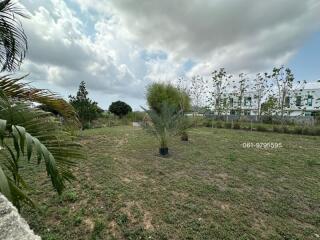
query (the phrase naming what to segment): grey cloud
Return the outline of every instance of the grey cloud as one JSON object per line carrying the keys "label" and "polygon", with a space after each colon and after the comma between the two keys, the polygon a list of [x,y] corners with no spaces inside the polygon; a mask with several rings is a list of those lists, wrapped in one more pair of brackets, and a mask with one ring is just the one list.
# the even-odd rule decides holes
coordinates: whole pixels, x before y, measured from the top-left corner
{"label": "grey cloud", "polygon": [[[195,58],[198,62],[205,61],[214,61],[213,56],[223,57],[223,54],[228,53],[229,61],[224,62],[226,67],[237,64],[232,59],[238,60],[238,69],[244,68],[250,68],[251,63],[259,63],[258,66],[252,65],[253,70],[264,67],[269,64],[269,60],[276,62],[297,49],[306,38],[314,31],[319,28],[320,14],[320,3],[315,0],[302,1],[298,0],[270,0],[266,1],[246,0],[241,1],[235,0],[226,1],[222,0],[200,1],[195,0],[185,1],[181,0],[171,1],[143,0],[139,1],[129,0],[113,0],[112,4],[126,26],[140,42],[147,46],[157,47],[163,49],[179,59],[184,58]],[[240,46],[236,53],[231,50],[236,46]]]}

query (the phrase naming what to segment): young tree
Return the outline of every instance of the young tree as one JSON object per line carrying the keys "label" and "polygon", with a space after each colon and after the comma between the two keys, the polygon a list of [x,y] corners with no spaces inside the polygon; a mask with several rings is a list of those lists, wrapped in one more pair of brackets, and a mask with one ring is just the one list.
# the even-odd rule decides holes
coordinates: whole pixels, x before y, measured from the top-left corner
{"label": "young tree", "polygon": [[86,86],[84,81],[82,81],[79,86],[79,88],[76,96],[71,96],[70,94],[69,98],[70,104],[74,107],[77,112],[80,121],[84,129],[85,128],[86,128],[89,123],[90,126],[91,121],[98,118],[101,114],[104,111],[98,106],[97,102],[93,101],[92,100],[88,98],[88,91],[86,90]]}
{"label": "young tree", "polygon": [[189,93],[192,100],[193,111],[196,113],[205,105],[207,92],[207,83],[202,76],[193,76],[191,79],[191,84],[189,88]]}
{"label": "young tree", "polygon": [[254,97],[257,102],[257,118],[260,118],[261,114],[261,106],[263,102],[263,99],[269,94],[271,89],[273,85],[269,83],[270,75],[269,75],[266,73],[259,73],[256,75],[256,79],[255,77],[253,87],[254,93],[255,91]]}
{"label": "young tree", "polygon": [[210,104],[214,107],[216,113],[220,116],[224,109],[223,99],[223,96],[227,96],[227,90],[230,84],[230,80],[232,77],[232,75],[228,75],[223,67],[218,70],[216,70],[212,72],[212,77],[209,88],[209,92],[210,96],[209,100]]}
{"label": "young tree", "polygon": [[117,102],[112,102],[112,103],[109,107],[109,111],[114,114],[120,117],[121,118],[131,112],[132,112],[132,108],[127,104],[125,102],[119,101],[115,101]]}
{"label": "young tree", "polygon": [[278,106],[277,100],[278,102],[277,98],[276,98],[272,96],[270,96],[266,101],[261,104],[261,115],[272,116],[273,114],[277,109],[277,104]]}
{"label": "young tree", "polygon": [[293,91],[293,86],[294,76],[291,70],[288,68],[285,69],[284,66],[282,66],[278,68],[274,67],[272,73],[272,77],[274,81],[277,88],[277,92],[276,96],[278,105],[278,110],[279,108],[282,123],[283,123],[285,110],[285,102],[288,95],[289,93]]}
{"label": "young tree", "polygon": [[236,94],[235,94],[238,98],[238,109],[239,115],[243,115],[243,103],[246,92],[248,92],[250,86],[249,83],[249,79],[245,73],[240,73],[239,76],[239,81],[236,85]]}

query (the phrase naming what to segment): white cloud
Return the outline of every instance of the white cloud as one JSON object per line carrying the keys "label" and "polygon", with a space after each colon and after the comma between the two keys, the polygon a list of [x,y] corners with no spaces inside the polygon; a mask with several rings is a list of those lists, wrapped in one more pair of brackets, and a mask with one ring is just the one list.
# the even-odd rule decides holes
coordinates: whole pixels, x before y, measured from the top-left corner
{"label": "white cloud", "polygon": [[[112,94],[114,98],[140,99],[139,104],[144,97],[145,86],[151,81],[172,81],[184,74],[190,77],[194,74],[207,75],[215,68],[224,67],[233,73],[241,71],[249,72],[264,71],[276,65],[285,64],[291,59],[304,41],[315,31],[320,30],[320,2],[316,0],[270,0],[266,1],[246,0],[210,0],[204,1],[192,0],[188,1],[180,0],[169,1],[147,0],[74,0],[67,3],[61,0],[25,0],[21,2],[30,11],[31,19],[22,21],[29,40],[30,47],[28,57],[23,66],[23,70],[31,73],[31,79],[74,90],[81,80],[86,81],[89,88],[101,99],[103,95]],[[183,66],[188,59],[195,63],[191,69]],[[156,57],[162,54],[166,57]]]}

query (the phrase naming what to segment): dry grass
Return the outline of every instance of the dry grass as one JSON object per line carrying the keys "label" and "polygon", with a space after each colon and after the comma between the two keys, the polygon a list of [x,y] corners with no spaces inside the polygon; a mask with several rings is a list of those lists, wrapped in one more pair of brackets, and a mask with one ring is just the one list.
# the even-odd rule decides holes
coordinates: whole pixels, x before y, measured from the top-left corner
{"label": "dry grass", "polygon": [[[171,142],[171,156],[163,159],[157,155],[157,142],[141,130],[128,127],[116,127],[83,131],[79,141],[87,148],[88,160],[80,161],[78,167],[74,169],[77,179],[60,198],[53,192],[48,180],[43,176],[39,176],[39,181],[33,184],[32,196],[39,204],[41,212],[25,208],[23,214],[35,231],[45,239],[206,239],[314,239],[320,234],[320,167],[320,137],[267,133],[205,128],[192,130],[189,143],[181,143],[178,137]],[[246,149],[242,147],[242,142],[282,142],[283,148],[274,150]],[[26,165],[26,175],[37,175],[36,166]]]}

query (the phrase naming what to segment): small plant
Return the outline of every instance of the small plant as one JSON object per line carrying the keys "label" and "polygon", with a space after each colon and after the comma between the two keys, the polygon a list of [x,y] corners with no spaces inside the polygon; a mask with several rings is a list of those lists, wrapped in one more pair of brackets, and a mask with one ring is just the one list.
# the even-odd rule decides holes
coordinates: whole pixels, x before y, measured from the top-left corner
{"label": "small plant", "polygon": [[302,130],[302,134],[305,135],[313,135],[312,129],[311,129],[308,127],[304,127]]}
{"label": "small plant", "polygon": [[258,125],[256,129],[258,130],[256,131],[267,132],[268,130],[265,126],[261,125]]}
{"label": "small plant", "polygon": [[236,160],[236,155],[232,153],[230,153],[229,158],[230,161],[233,162]]}
{"label": "small plant", "polygon": [[72,202],[76,202],[78,199],[77,193],[73,191],[67,191],[63,193],[62,198],[65,201]]}
{"label": "small plant", "polygon": [[239,122],[235,122],[233,126],[233,129],[237,129],[237,130],[241,129],[241,126]]}
{"label": "small plant", "polygon": [[180,135],[181,142],[182,141],[188,141],[189,138],[188,135],[187,131],[190,127],[191,129],[192,124],[188,117],[183,115],[183,113],[181,113],[181,117],[178,118],[177,125],[178,135]]}
{"label": "small plant", "polygon": [[286,126],[282,126],[282,132],[285,133],[291,133],[289,128]]}
{"label": "small plant", "polygon": [[303,128],[301,127],[296,127],[293,129],[293,133],[296,134],[302,134],[303,130]]}
{"label": "small plant", "polygon": [[215,127],[218,128],[222,128],[223,126],[223,125],[221,121],[217,121],[215,124]]}
{"label": "small plant", "polygon": [[159,112],[159,113],[154,110],[149,110],[149,111],[144,109],[148,115],[150,119],[144,126],[144,128],[148,130],[154,134],[157,138],[159,141],[159,151],[160,155],[165,156],[169,154],[168,144],[170,136],[174,134],[177,130],[178,123],[180,120],[182,114],[180,113],[176,113],[175,109],[169,106],[168,104],[164,103],[161,108]]}
{"label": "small plant", "polygon": [[273,132],[282,133],[282,129],[278,126],[274,125],[273,128]]}
{"label": "small plant", "polygon": [[204,126],[207,127],[213,127],[214,126],[214,122],[213,119],[206,119],[204,122]]}

